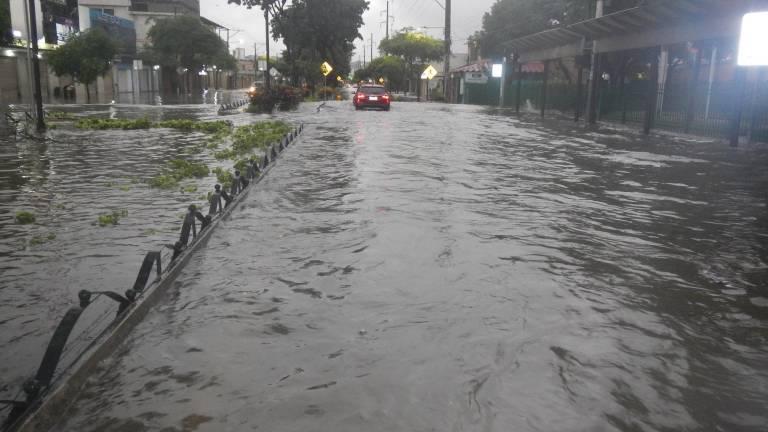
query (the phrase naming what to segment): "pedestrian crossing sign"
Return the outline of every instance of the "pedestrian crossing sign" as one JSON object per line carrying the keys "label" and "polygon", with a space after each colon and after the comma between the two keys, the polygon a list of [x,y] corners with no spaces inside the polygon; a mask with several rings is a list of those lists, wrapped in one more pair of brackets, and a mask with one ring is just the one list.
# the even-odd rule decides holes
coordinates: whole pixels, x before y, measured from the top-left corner
{"label": "pedestrian crossing sign", "polygon": [[437,70],[431,65],[429,65],[424,71],[421,76],[421,79],[425,79],[430,80],[434,78],[437,74]]}
{"label": "pedestrian crossing sign", "polygon": [[328,76],[333,70],[333,67],[327,62],[323,62],[320,67],[320,69],[322,73],[324,76]]}

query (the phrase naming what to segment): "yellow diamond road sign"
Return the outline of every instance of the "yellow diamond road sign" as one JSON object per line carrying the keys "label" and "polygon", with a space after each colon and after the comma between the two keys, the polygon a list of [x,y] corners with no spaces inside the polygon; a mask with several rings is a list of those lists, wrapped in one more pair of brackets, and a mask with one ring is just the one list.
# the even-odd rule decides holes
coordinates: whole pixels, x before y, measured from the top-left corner
{"label": "yellow diamond road sign", "polygon": [[431,65],[429,65],[424,71],[421,76],[422,79],[432,80],[437,74],[437,70]]}
{"label": "yellow diamond road sign", "polygon": [[328,62],[324,62],[320,67],[321,71],[325,77],[326,76],[329,75],[333,68]]}

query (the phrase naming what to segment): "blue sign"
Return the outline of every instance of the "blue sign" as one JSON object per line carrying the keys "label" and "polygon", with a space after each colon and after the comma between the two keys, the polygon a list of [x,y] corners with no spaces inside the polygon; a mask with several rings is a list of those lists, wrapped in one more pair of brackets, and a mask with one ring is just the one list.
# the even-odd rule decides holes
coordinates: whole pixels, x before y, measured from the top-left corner
{"label": "blue sign", "polygon": [[118,44],[119,48],[118,50],[120,54],[125,54],[132,55],[136,53],[136,35],[134,22],[130,20],[102,13],[101,9],[90,9],[90,13],[91,27],[99,27],[106,31],[106,33],[114,38]]}

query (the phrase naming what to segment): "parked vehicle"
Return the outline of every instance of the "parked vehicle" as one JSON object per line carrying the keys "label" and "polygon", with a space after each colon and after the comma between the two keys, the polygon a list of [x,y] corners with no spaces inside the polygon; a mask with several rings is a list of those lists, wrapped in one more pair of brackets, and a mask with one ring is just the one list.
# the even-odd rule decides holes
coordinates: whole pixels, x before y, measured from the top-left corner
{"label": "parked vehicle", "polygon": [[353,103],[357,111],[363,108],[377,108],[390,111],[391,96],[382,85],[366,84],[359,86],[353,98]]}

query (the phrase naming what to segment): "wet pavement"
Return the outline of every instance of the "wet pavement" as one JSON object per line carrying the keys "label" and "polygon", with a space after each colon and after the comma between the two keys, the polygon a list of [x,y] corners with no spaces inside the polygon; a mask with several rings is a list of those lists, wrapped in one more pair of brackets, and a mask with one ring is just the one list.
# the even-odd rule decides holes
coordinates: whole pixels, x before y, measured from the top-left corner
{"label": "wet pavement", "polygon": [[[766,149],[731,149],[723,144],[671,136],[646,138],[616,131],[590,132],[565,122],[540,122],[478,107],[401,103],[388,112],[355,112],[349,102],[331,102],[317,113],[312,103],[286,118],[306,122],[305,132],[189,264],[159,306],[138,326],[111,359],[102,364],[56,430],[67,431],[593,431],[763,431],[768,421],[764,408],[768,402],[768,294],[766,290]],[[52,297],[45,281],[37,262],[58,263],[50,282],[76,276],[83,285],[132,279],[142,252],[162,239],[125,234],[116,241],[81,229],[55,252],[31,253],[15,281],[39,280],[36,298],[26,298],[23,321],[64,312],[40,303]],[[146,224],[177,225],[162,209],[182,207],[183,198],[141,196],[136,199],[137,220],[121,226],[117,233]],[[118,157],[89,162],[119,178],[140,170],[142,155],[132,153],[135,163],[116,173]],[[40,169],[43,184],[57,184],[57,166],[78,155],[63,153]],[[55,217],[63,229],[76,221]],[[65,195],[78,197],[74,185]]]}

